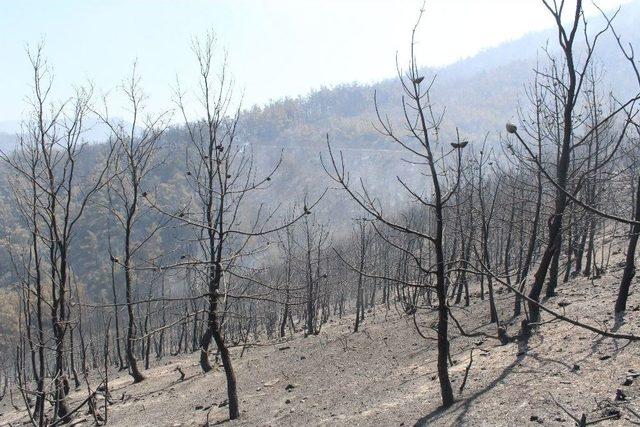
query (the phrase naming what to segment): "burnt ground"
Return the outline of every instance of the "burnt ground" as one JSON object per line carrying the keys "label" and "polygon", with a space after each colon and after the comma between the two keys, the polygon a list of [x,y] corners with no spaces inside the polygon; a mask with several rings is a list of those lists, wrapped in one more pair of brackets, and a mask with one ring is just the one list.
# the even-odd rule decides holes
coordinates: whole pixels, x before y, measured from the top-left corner
{"label": "burnt ground", "polygon": [[[435,363],[436,355],[435,341],[422,338],[417,332],[411,316],[403,315],[395,308],[377,307],[368,313],[360,333],[351,333],[352,316],[326,324],[318,336],[295,335],[284,342],[264,341],[246,349],[240,358],[240,348],[233,349],[241,407],[241,418],[230,423],[227,418],[224,377],[221,367],[205,375],[200,372],[196,354],[163,359],[145,373],[147,380],[135,385],[126,373],[111,372],[110,387],[114,403],[109,406],[108,421],[112,426],[183,426],[222,423],[230,425],[537,425],[575,425],[561,406],[578,418],[584,414],[592,421],[618,413],[620,418],[603,421],[601,425],[631,425],[640,423],[640,377],[632,378],[634,372],[640,372],[640,343],[606,338],[543,314],[543,322],[527,343],[515,340],[505,345],[491,338],[463,338],[451,324],[451,378],[457,401],[451,408],[441,410]],[[625,251],[616,248],[608,272],[598,279],[579,277],[559,286],[558,295],[544,302],[547,306],[599,328],[640,334],[640,298],[636,282],[625,319],[616,323],[612,311],[622,268],[618,265]],[[495,325],[488,324],[488,303],[476,298],[471,307],[453,311],[467,329],[495,335]],[[509,324],[508,333],[513,336],[518,332],[520,319],[510,319],[514,294],[501,290],[498,296],[502,320]],[[26,422],[25,412],[15,411],[6,398],[0,405],[0,425],[17,425]],[[436,314],[425,310],[416,317],[424,335],[433,336],[429,328]],[[473,350],[473,359],[464,391],[458,393]],[[72,393],[71,408],[86,396],[85,390]],[[93,419],[83,413],[77,421],[89,424]],[[186,378],[180,382],[176,366],[184,370]],[[616,400],[617,389],[623,392],[625,400]]]}

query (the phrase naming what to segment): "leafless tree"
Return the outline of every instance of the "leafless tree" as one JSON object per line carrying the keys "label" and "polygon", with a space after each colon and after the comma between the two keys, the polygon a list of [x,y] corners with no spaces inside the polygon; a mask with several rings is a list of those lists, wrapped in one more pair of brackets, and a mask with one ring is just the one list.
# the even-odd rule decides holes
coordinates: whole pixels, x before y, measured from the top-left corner
{"label": "leafless tree", "polygon": [[[447,262],[445,258],[445,242],[448,237],[444,229],[444,210],[453,195],[460,180],[460,168],[463,148],[468,143],[459,139],[450,146],[444,144],[438,139],[442,117],[436,114],[430,99],[430,90],[434,80],[427,81],[420,73],[414,51],[415,43],[415,35],[420,18],[412,32],[410,64],[406,72],[398,71],[399,77],[404,92],[403,105],[405,125],[409,135],[408,140],[396,132],[389,119],[381,114],[376,101],[376,109],[379,121],[379,131],[414,157],[415,163],[424,166],[423,174],[428,177],[428,181],[422,184],[422,190],[415,190],[399,177],[398,181],[411,197],[425,210],[432,214],[434,222],[431,232],[424,232],[395,220],[383,213],[379,204],[361,182],[360,190],[352,186],[346,173],[342,153],[337,158],[328,142],[330,164],[325,164],[325,170],[372,219],[389,228],[427,242],[435,254],[435,271],[428,265],[423,265],[423,260],[411,254],[419,269],[426,274],[435,276],[435,289],[438,301],[437,308],[438,315],[437,330],[438,354],[437,363],[443,407],[449,407],[454,401],[448,370],[448,354],[449,350],[448,329],[449,309],[447,303]],[[424,195],[430,189],[430,194]]]}
{"label": "leafless tree", "polygon": [[[561,118],[558,124],[559,132],[557,164],[554,179],[547,173],[543,172],[544,177],[550,178],[556,188],[553,213],[549,220],[549,225],[547,245],[539,263],[529,295],[530,300],[529,307],[530,321],[538,322],[540,312],[538,302],[550,267],[556,264],[560,249],[564,215],[569,200],[575,201],[569,185],[571,161],[574,150],[581,145],[598,129],[609,122],[619,113],[629,106],[635,99],[622,104],[587,130],[579,137],[575,134],[577,126],[580,122],[576,117],[576,110],[588,72],[598,40],[611,26],[607,25],[593,36],[589,36],[586,30],[582,0],[577,0],[573,9],[570,21],[567,25],[563,19],[566,3],[542,1],[553,18],[557,27],[558,41],[562,54],[562,69],[550,75],[553,84],[549,90],[553,91],[553,95],[560,104]],[[582,61],[578,63],[575,56],[576,44],[580,29],[584,30],[584,42],[586,51],[582,56]],[[537,162],[537,157],[519,134],[517,128],[511,124],[507,124],[507,132],[515,135],[520,142],[525,145],[532,161]],[[551,277],[550,281],[556,281],[557,277]],[[601,162],[600,167],[605,163]],[[538,165],[542,167],[538,160]]]}
{"label": "leafless tree", "polygon": [[162,221],[140,235],[138,222],[151,212],[150,208],[144,206],[143,201],[149,190],[144,188],[150,175],[162,162],[159,153],[159,146],[158,142],[168,123],[166,112],[154,116],[146,115],[145,107],[146,97],[141,87],[141,81],[134,64],[131,75],[121,86],[121,90],[126,97],[131,116],[130,123],[111,120],[106,103],[101,118],[111,131],[110,139],[112,150],[116,153],[114,165],[113,177],[108,188],[109,210],[122,233],[122,242],[121,255],[110,254],[112,264],[119,266],[124,270],[126,305],[128,319],[125,346],[125,351],[129,371],[135,383],[140,382],[145,379],[139,370],[134,354],[135,340],[134,287],[135,261],[138,254],[160,229],[164,225]]}
{"label": "leafless tree", "polygon": [[[28,262],[26,274],[29,283],[34,283],[35,289],[38,344],[37,392],[36,414],[40,425],[44,423],[45,384],[44,386],[46,349],[53,348],[54,368],[52,372],[54,412],[54,421],[67,422],[70,414],[65,400],[69,388],[66,376],[67,334],[71,326],[70,305],[70,289],[71,271],[69,254],[73,244],[74,232],[90,201],[107,182],[111,153],[107,153],[105,158],[96,153],[97,165],[95,170],[82,170],[78,163],[87,146],[83,138],[86,118],[91,111],[92,87],[77,88],[73,97],[59,104],[52,103],[50,96],[53,84],[50,71],[43,54],[42,44],[36,49],[28,51],[33,73],[33,91],[28,103],[31,107],[18,151],[12,155],[3,155],[3,159],[16,173],[15,183],[17,200],[32,236],[31,256],[34,262]],[[48,343],[44,334],[43,305],[50,307],[53,343]],[[47,293],[43,288],[48,285]]]}
{"label": "leafless tree", "polygon": [[[149,202],[162,212],[194,230],[203,259],[185,259],[180,265],[205,267],[207,310],[206,327],[200,339],[200,364],[205,373],[213,369],[209,360],[209,347],[213,338],[219,352],[226,378],[230,420],[240,416],[236,378],[229,349],[225,339],[223,324],[227,312],[242,299],[255,299],[260,297],[243,295],[248,288],[258,282],[247,275],[242,261],[264,250],[270,244],[265,238],[306,216],[317,202],[305,207],[302,212],[292,215],[291,221],[271,228],[269,225],[277,209],[270,210],[262,204],[256,211],[246,209],[250,200],[256,204],[260,193],[268,188],[281,163],[277,162],[270,171],[258,178],[250,146],[237,142],[240,105],[234,105],[233,86],[228,71],[225,57],[219,69],[214,69],[216,41],[214,34],[210,32],[204,40],[195,40],[192,47],[198,65],[199,83],[198,102],[202,119],[190,120],[185,93],[178,87],[176,94],[176,103],[183,119],[188,136],[188,147],[186,153],[186,180],[195,195],[194,199],[175,213],[163,208],[154,200]],[[238,285],[237,294],[232,291],[234,283]]]}

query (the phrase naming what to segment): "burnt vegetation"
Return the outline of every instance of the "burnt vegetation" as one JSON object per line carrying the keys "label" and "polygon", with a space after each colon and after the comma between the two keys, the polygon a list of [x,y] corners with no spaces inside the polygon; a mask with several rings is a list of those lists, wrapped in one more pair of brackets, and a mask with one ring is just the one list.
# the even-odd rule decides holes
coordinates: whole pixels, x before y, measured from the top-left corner
{"label": "burnt vegetation", "polygon": [[[136,65],[118,88],[128,103],[129,117],[112,118],[109,98],[98,99],[92,87],[78,87],[70,100],[51,99],[55,82],[42,45],[28,51],[33,81],[26,114],[15,147],[2,150],[1,302],[2,308],[0,399],[20,415],[19,422],[48,427],[82,420],[99,425],[109,424],[109,413],[127,400],[125,387],[117,398],[110,388],[114,376],[128,374],[135,384],[155,381],[147,371],[179,359],[171,373],[179,383],[222,371],[226,398],[220,405],[230,420],[245,419],[237,361],[257,346],[274,346],[285,354],[294,340],[311,341],[342,318],[353,334],[367,334],[368,320],[377,313],[398,313],[436,355],[429,363],[438,385],[440,412],[464,400],[483,348],[470,349],[462,381],[452,385],[451,369],[457,364],[451,342],[460,338],[503,346],[517,342],[520,357],[528,351],[527,343],[552,323],[562,323],[637,352],[638,330],[624,320],[639,302],[633,298],[640,219],[640,67],[633,48],[617,24],[625,11],[603,12],[588,20],[581,1],[540,1],[555,28],[515,97],[478,127],[468,115],[458,117],[438,88],[441,79],[420,65],[416,40],[423,9],[413,29],[408,58],[397,58],[397,78],[374,89],[352,86],[314,93],[305,100],[281,100],[268,107],[244,109],[236,92],[226,56],[211,32],[191,45],[197,87],[174,86],[174,110],[152,114]],[[604,276],[617,280],[617,294],[606,296],[615,323],[596,322],[588,314],[565,310],[579,295],[590,295]],[[578,425],[621,418],[620,411],[595,419],[552,401]],[[84,135],[92,121],[108,130],[104,143],[87,143]],[[615,76],[624,75],[624,91],[612,88],[606,63],[616,64]],[[613,242],[624,242],[623,261],[615,264]],[[345,357],[353,350],[347,338],[340,338]],[[192,361],[202,373],[192,374],[183,365]],[[600,61],[601,44],[606,44],[606,60]],[[287,393],[298,387],[292,378],[286,388]],[[299,125],[308,118],[316,127]]]}

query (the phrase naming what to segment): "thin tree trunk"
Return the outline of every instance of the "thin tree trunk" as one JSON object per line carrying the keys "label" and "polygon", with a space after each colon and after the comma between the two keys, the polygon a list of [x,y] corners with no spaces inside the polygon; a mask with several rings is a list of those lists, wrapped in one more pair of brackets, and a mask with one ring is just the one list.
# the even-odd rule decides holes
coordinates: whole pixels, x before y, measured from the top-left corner
{"label": "thin tree trunk", "polygon": [[640,174],[637,182],[634,219],[636,222],[632,227],[629,239],[624,270],[615,306],[615,312],[620,313],[626,310],[626,305],[632,280],[634,278],[636,270],[635,267],[635,256],[638,239],[640,235],[640,206]]}

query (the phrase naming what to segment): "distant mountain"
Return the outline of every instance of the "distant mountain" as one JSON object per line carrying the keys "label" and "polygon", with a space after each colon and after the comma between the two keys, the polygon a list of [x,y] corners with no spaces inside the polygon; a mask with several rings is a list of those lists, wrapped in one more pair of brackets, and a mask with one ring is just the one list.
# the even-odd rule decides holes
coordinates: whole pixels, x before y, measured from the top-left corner
{"label": "distant mountain", "polygon": [[13,134],[0,131],[0,152],[8,152],[14,149],[18,142],[18,139],[14,132]]}
{"label": "distant mountain", "polygon": [[[279,213],[286,213],[294,203],[302,203],[305,192],[316,195],[333,185],[322,168],[319,153],[326,153],[326,134],[336,148],[344,151],[345,164],[354,183],[360,176],[374,195],[382,201],[387,211],[399,211],[405,208],[406,201],[396,177],[401,176],[410,184],[420,179],[419,166],[403,162],[404,153],[378,133],[372,125],[376,119],[372,98],[376,91],[382,112],[389,115],[401,130],[401,88],[396,79],[388,79],[372,85],[346,84],[330,89],[324,89],[293,99],[283,99],[262,107],[254,107],[244,111],[241,117],[239,141],[253,149],[256,170],[265,170],[276,164],[282,152],[283,162],[278,175],[273,179],[270,191],[263,192],[255,203],[265,203],[272,207],[281,206]],[[548,41],[555,42],[554,32],[543,32],[525,36],[444,68],[424,70],[426,76],[438,75],[431,97],[438,112],[446,108],[441,137],[441,142],[448,145],[456,129],[474,145],[480,144],[487,134],[490,144],[496,145],[506,122],[517,119],[518,104],[524,102],[524,88],[532,79],[537,58],[543,59],[540,48]],[[74,250],[74,271],[96,297],[103,292],[101,282],[109,284],[104,213],[90,211],[78,231],[78,244]],[[184,158],[186,135],[183,128],[177,125],[164,135],[166,163],[156,170],[148,187],[161,189],[176,200],[189,192],[184,181]],[[614,39],[609,34],[602,39],[596,54],[597,60],[607,72],[603,81],[617,93],[627,96],[638,91],[630,72],[630,66],[620,54]],[[336,231],[344,231],[350,228],[350,219],[362,214],[340,191],[331,191],[315,211],[322,222],[329,222]],[[617,30],[640,49],[640,38],[636,26],[640,19],[640,2],[626,5],[617,25]],[[175,228],[162,233],[162,248],[156,248],[170,257],[180,255],[181,246],[189,238],[184,228]],[[94,120],[87,138],[93,141],[104,141],[108,132]],[[15,145],[15,137],[0,132],[0,147]],[[83,161],[88,165],[99,148],[98,144],[86,152]],[[1,185],[0,198],[4,194],[6,204],[11,204],[8,187]],[[0,246],[0,265],[9,265],[6,255]],[[593,19],[592,28],[597,28],[599,19]],[[9,125],[0,123],[1,132]],[[381,58],[393,62],[395,58]]]}
{"label": "distant mountain", "polygon": [[[518,103],[524,101],[524,87],[533,79],[536,63],[545,64],[546,58],[543,48],[548,44],[550,53],[556,53],[557,37],[555,29],[527,35],[446,67],[435,69],[423,69],[427,78],[438,75],[432,93],[432,101],[438,109],[446,108],[444,135],[450,137],[456,126],[465,136],[480,140],[489,132],[494,134],[502,130],[506,121],[516,119]],[[247,138],[255,144],[308,146],[310,141],[324,140],[324,133],[329,133],[335,143],[352,147],[372,148],[381,147],[390,148],[372,128],[371,123],[376,121],[372,95],[377,92],[382,111],[396,118],[402,118],[401,103],[402,90],[396,78],[392,78],[372,85],[346,84],[330,89],[323,89],[301,97],[277,101],[266,107],[249,109],[244,116]],[[604,87],[623,97],[638,91],[630,65],[621,54],[613,36],[608,32],[600,39],[595,55],[597,64],[605,70]],[[625,43],[631,43],[640,51],[640,34],[637,30],[637,24],[640,20],[640,0],[623,6],[622,11],[614,22],[618,33],[622,35]],[[605,21],[600,17],[594,17],[588,22],[591,33],[604,27]],[[394,61],[393,57],[380,60]],[[583,41],[580,34],[578,46]]]}
{"label": "distant mountain", "polygon": [[0,121],[0,133],[13,134],[18,133],[20,130],[20,122],[15,120],[7,120],[3,121]]}
{"label": "distant mountain", "polygon": [[[18,142],[18,135],[21,130],[21,123],[18,121],[0,121],[0,150],[7,152],[15,148]],[[109,128],[103,123],[95,117],[89,117],[84,124],[84,130],[83,137],[87,142],[94,143],[102,143],[107,140],[110,132]]]}

